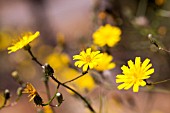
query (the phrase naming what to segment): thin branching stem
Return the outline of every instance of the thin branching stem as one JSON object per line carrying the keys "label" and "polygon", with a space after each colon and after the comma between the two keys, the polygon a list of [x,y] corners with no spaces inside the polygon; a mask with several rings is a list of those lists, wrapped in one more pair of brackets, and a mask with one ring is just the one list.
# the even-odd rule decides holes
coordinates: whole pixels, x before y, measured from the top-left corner
{"label": "thin branching stem", "polygon": [[57,80],[54,76],[50,76],[54,81],[66,88],[72,91],[73,92],[83,100],[87,105],[87,106],[92,113],[96,113],[92,107],[89,103],[83,96],[73,89],[66,85]]}
{"label": "thin branching stem", "polygon": [[28,52],[31,56],[33,61],[35,61],[38,65],[43,66],[37,59],[33,54],[31,50],[31,48],[27,50]]}
{"label": "thin branching stem", "polygon": [[80,75],[76,77],[71,80],[65,82],[62,84],[66,84],[75,80],[78,79],[88,73],[88,71],[85,72]]}
{"label": "thin branching stem", "polygon": [[[50,105],[54,98],[55,98],[58,91],[58,89],[57,89],[54,95],[47,103],[41,105],[43,106]],[[55,105],[55,107],[56,107],[56,106]]]}
{"label": "thin branching stem", "polygon": [[[73,92],[83,100],[86,104],[89,109],[92,113],[96,113],[92,106],[90,104],[83,96],[73,89],[63,83],[62,83],[59,81],[52,75],[53,76],[50,76],[54,81],[58,83],[58,87],[57,87],[58,89],[60,85],[72,91]],[[26,50],[28,51],[31,56],[33,61],[34,61],[42,67],[43,66],[37,59],[33,54],[31,50],[31,49]],[[49,103],[51,103],[51,101],[56,97],[52,97],[54,98],[50,99]],[[71,81],[74,81],[75,79],[74,80],[72,79]],[[85,72],[84,76],[86,74]],[[67,83],[69,82],[68,80]],[[78,78],[80,78],[79,76]],[[82,75],[83,77],[83,74]],[[77,77],[76,78],[77,80]]]}
{"label": "thin branching stem", "polygon": [[151,83],[151,85],[154,85],[167,82],[170,81],[170,79],[165,79],[167,80],[164,80],[156,82]]}

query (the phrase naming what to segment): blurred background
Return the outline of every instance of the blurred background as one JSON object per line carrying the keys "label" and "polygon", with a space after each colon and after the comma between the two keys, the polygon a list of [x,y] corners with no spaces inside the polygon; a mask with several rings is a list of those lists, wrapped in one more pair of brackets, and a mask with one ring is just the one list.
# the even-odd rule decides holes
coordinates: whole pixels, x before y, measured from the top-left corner
{"label": "blurred background", "polygon": [[[22,49],[14,53],[8,54],[7,48],[17,39],[20,34],[31,31],[33,32],[40,31],[40,37],[38,38],[30,44],[35,55],[42,64],[47,62],[54,67],[56,76],[62,81],[69,80],[79,75],[81,71],[76,69],[72,60],[72,56],[79,53],[83,49],[89,47],[92,43],[92,36],[93,32],[102,25],[109,24],[117,26],[122,30],[121,41],[114,47],[109,49],[114,59],[113,60],[116,64],[116,68],[102,72],[102,77],[92,72],[85,78],[81,78],[78,82],[71,83],[70,86],[75,88],[79,92],[88,99],[97,112],[98,113],[170,113],[170,82],[159,84],[154,87],[143,87],[139,93],[133,93],[132,90],[126,91],[119,91],[116,89],[115,76],[121,73],[120,67],[130,59],[134,60],[136,56],[140,56],[142,61],[146,58],[150,58],[154,68],[155,68],[155,72],[151,77],[150,81],[154,82],[164,80],[170,78],[170,55],[168,52],[160,51],[148,40],[148,34],[152,34],[162,47],[170,51],[170,34],[169,29],[170,25],[169,21],[170,17],[170,0],[0,0],[0,92],[2,93],[5,89],[9,89],[11,93],[11,98],[9,104],[15,100],[17,96],[16,92],[18,87],[20,86],[11,76],[12,72],[17,70],[21,79],[25,82],[29,82],[33,84],[45,102],[47,102],[45,87],[42,78],[43,73],[41,68],[36,63],[32,61],[28,53]],[[82,101],[73,94],[62,87],[58,90],[63,94],[64,101],[60,107],[53,109],[57,112],[64,113],[90,113]],[[20,99],[17,104],[11,107],[5,107],[0,110],[0,113],[35,113],[39,112],[42,113],[43,108],[34,105],[33,102],[29,102],[29,98],[24,94]],[[51,79],[50,81],[50,88],[51,94],[54,94],[56,85]]]}

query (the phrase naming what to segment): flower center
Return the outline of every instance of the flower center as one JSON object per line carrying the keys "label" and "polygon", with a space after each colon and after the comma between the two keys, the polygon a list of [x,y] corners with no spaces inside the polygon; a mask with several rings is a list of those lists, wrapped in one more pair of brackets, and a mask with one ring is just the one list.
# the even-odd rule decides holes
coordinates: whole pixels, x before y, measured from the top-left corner
{"label": "flower center", "polygon": [[89,62],[87,63],[91,62],[92,59],[91,59],[90,55],[87,55],[86,60],[86,62]]}

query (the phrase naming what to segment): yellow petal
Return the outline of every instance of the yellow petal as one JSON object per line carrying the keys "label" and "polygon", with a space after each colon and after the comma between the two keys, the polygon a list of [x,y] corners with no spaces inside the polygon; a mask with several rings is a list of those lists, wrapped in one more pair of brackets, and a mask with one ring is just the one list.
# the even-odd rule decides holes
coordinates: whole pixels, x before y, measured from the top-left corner
{"label": "yellow petal", "polygon": [[133,88],[133,92],[138,92],[139,90],[139,84],[137,83],[135,84],[134,84]]}
{"label": "yellow petal", "polygon": [[134,64],[132,60],[129,60],[128,63],[128,67],[129,65],[130,69],[134,68]]}
{"label": "yellow petal", "polygon": [[141,58],[140,57],[136,57],[135,60],[135,67],[138,68],[140,67],[141,62]]}
{"label": "yellow petal", "polygon": [[125,79],[116,79],[116,83],[126,82],[125,81]]}
{"label": "yellow petal", "polygon": [[75,66],[80,67],[86,63],[83,61],[76,61],[75,64]]}
{"label": "yellow petal", "polygon": [[83,72],[87,71],[89,65],[87,64],[86,63],[83,67]]}
{"label": "yellow petal", "polygon": [[142,64],[142,68],[141,66],[142,69],[147,68],[145,67],[149,64],[150,60],[148,58],[146,59],[145,60]]}
{"label": "yellow petal", "polygon": [[152,64],[150,64],[146,67],[145,67],[143,71],[147,71],[148,69],[152,67]]}
{"label": "yellow petal", "polygon": [[149,69],[145,74],[145,76],[149,75],[154,73],[154,69],[152,68],[153,69]]}
{"label": "yellow petal", "polygon": [[74,55],[73,58],[73,60],[77,60],[82,59],[82,56],[78,55]]}
{"label": "yellow petal", "polygon": [[131,82],[123,89],[127,90],[132,87],[134,83],[132,82]]}
{"label": "yellow petal", "polygon": [[91,48],[87,48],[89,49],[86,49],[86,54],[90,55],[91,53]]}
{"label": "yellow petal", "polygon": [[141,82],[140,80],[140,85],[143,86],[147,85],[146,84],[146,82],[142,80]]}
{"label": "yellow petal", "polygon": [[127,86],[127,84],[125,83],[121,84],[117,87],[119,90],[120,90]]}

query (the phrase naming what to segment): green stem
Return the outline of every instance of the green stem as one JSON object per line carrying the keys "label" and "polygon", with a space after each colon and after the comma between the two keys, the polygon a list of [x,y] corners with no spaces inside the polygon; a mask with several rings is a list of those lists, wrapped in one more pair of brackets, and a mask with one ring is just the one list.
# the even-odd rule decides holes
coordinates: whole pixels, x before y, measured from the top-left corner
{"label": "green stem", "polygon": [[165,79],[167,80],[164,80],[156,82],[151,83],[151,85],[154,85],[167,82],[170,81],[170,79]]}
{"label": "green stem", "polygon": [[[51,100],[51,95],[50,92],[48,81],[47,79],[46,81],[44,81],[47,94],[48,99],[49,101],[50,99],[51,101],[49,102],[51,103],[52,101],[55,97],[52,98],[52,100]],[[52,111],[55,113],[55,111],[53,107],[51,107]]]}
{"label": "green stem", "polygon": [[58,91],[58,89],[57,89],[54,95],[47,103],[41,105],[43,106],[50,105],[50,104],[56,96],[56,95]]}

